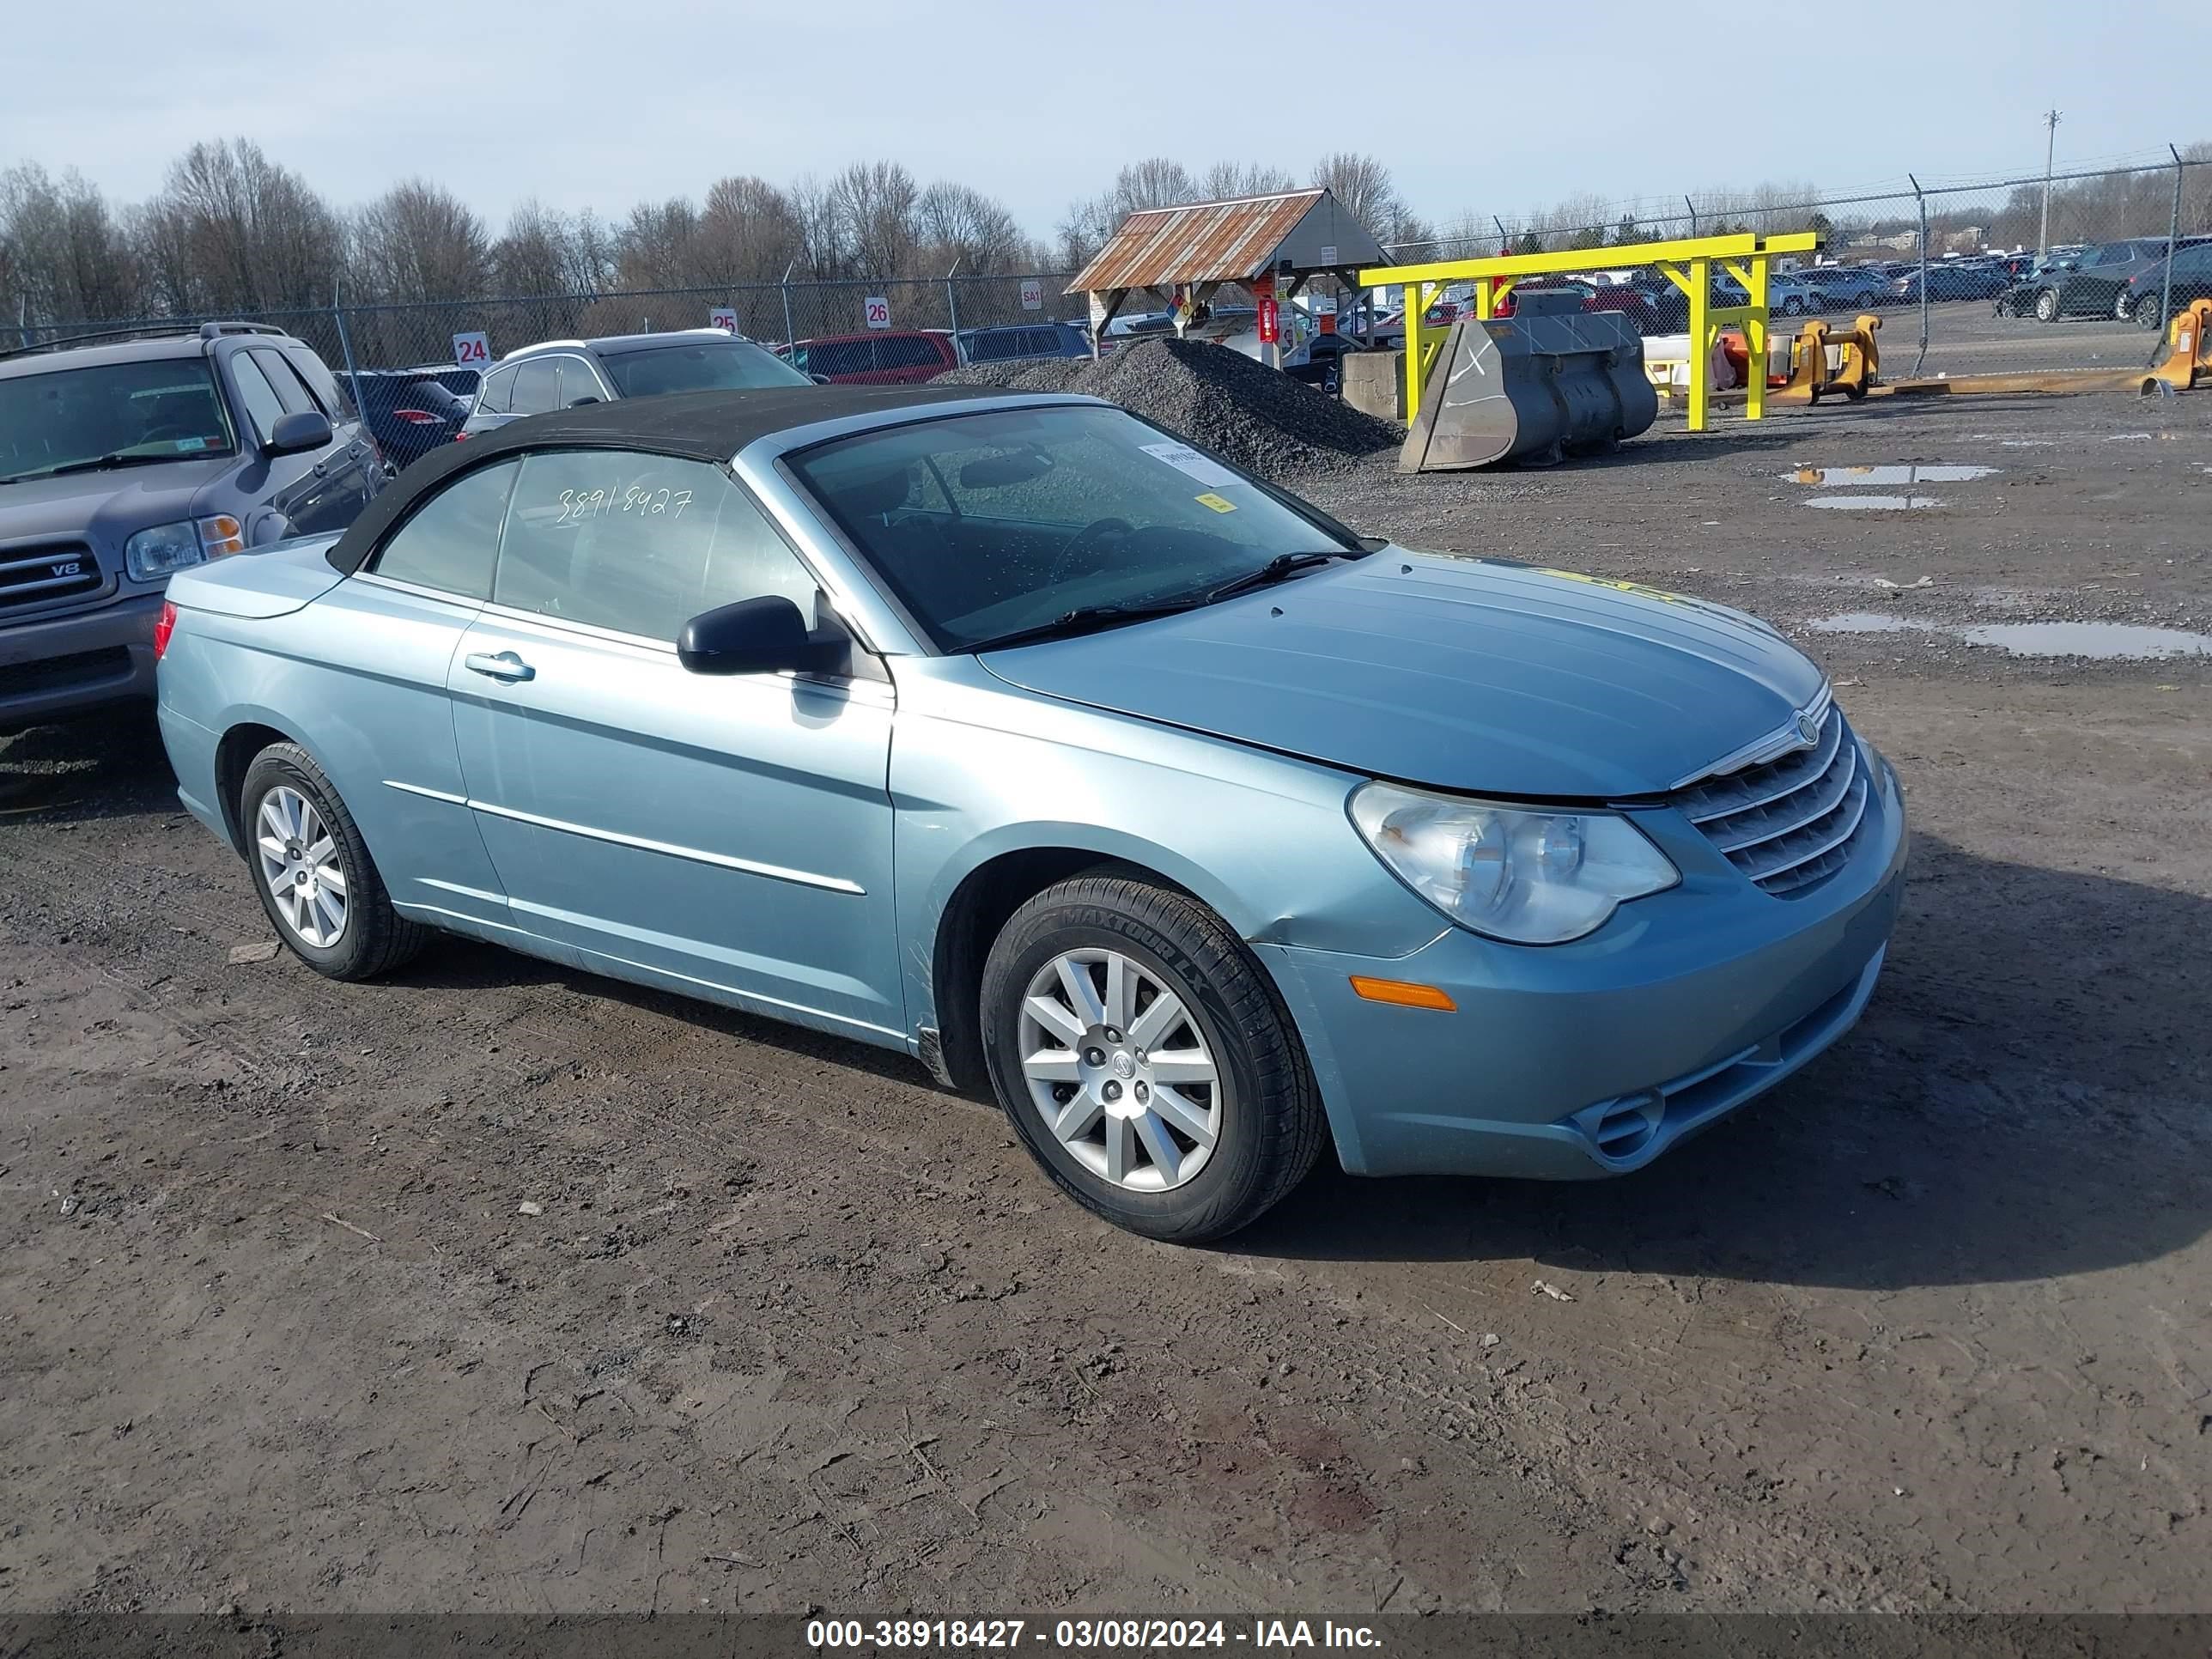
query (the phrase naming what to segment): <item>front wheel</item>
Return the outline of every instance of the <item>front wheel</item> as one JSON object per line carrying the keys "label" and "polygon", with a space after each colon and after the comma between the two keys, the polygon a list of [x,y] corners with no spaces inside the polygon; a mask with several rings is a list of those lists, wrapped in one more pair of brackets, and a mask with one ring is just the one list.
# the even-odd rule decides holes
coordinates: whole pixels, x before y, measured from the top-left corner
{"label": "front wheel", "polygon": [[1309,1170],[1321,1151],[1325,1119],[1303,1048],[1280,999],[1258,963],[1220,919],[1187,895],[1103,872],[1061,883],[1026,902],[1003,927],[986,960],[981,994],[981,1029],[994,1091],[1019,1137],[1052,1179],[1082,1205],[1121,1228],[1158,1239],[1193,1243],[1223,1237],[1249,1224],[1284,1197]]}
{"label": "front wheel", "polygon": [[2045,290],[2038,295],[2034,307],[2034,315],[2038,320],[2046,323],[2055,322],[2060,315],[2059,297],[2054,290]]}
{"label": "front wheel", "polygon": [[1788,296],[1783,301],[1780,308],[1784,315],[1796,315],[1801,313],[1803,308],[1803,303],[1796,296]]}
{"label": "front wheel", "polygon": [[240,816],[258,896],[283,943],[306,963],[327,977],[347,981],[367,980],[388,971],[417,953],[427,931],[397,914],[355,823],[329,779],[305,749],[283,742],[260,751],[248,768],[240,796]]}
{"label": "front wheel", "polygon": [[2162,331],[2165,325],[2161,307],[2154,296],[2145,296],[2131,307],[2130,315],[2140,328],[2151,331]]}

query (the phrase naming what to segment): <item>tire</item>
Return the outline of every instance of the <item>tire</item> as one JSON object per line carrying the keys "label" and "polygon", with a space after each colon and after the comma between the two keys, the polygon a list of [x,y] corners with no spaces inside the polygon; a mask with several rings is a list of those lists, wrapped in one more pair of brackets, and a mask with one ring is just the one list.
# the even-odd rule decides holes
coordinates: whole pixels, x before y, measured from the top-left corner
{"label": "tire", "polygon": [[[1009,919],[989,951],[982,975],[979,1024],[994,1091],[1020,1139],[1053,1180],[1079,1204],[1121,1228],[1154,1239],[1191,1244],[1221,1237],[1248,1225],[1285,1196],[1309,1171],[1321,1152],[1326,1123],[1304,1048],[1272,981],[1231,930],[1192,897],[1103,871],[1067,880],[1033,897]],[[1091,991],[1078,1015],[1076,974]],[[1068,1120],[1067,1137],[1057,1133],[1048,1111]],[[1176,1164],[1171,1171],[1153,1149],[1163,1145]],[[1052,1004],[1048,1021],[1032,1012],[1042,1000]]]}
{"label": "tire", "polygon": [[2038,320],[2045,323],[2055,323],[2060,316],[2059,297],[2055,290],[2045,289],[2038,294],[2033,313]]}
{"label": "tire", "polygon": [[1785,316],[1800,314],[1803,308],[1802,302],[1795,295],[1785,297],[1780,308]]}
{"label": "tire", "polygon": [[2132,311],[2126,289],[2122,288],[2117,294],[2113,303],[2112,314],[2116,320],[2129,320]]}
{"label": "tire", "polygon": [[312,757],[295,744],[279,743],[262,750],[247,768],[238,805],[246,863],[257,892],[282,942],[313,970],[340,981],[365,981],[388,973],[419,952],[430,931],[398,915],[353,819],[332,784]]}
{"label": "tire", "polygon": [[2163,332],[2165,325],[2160,317],[2160,307],[2157,301],[2148,295],[2130,308],[2130,316],[2138,326],[2148,331]]}
{"label": "tire", "polygon": [[1875,295],[1870,292],[1864,292],[1854,296],[1852,305],[1856,311],[1863,312],[1871,311],[1875,303]]}

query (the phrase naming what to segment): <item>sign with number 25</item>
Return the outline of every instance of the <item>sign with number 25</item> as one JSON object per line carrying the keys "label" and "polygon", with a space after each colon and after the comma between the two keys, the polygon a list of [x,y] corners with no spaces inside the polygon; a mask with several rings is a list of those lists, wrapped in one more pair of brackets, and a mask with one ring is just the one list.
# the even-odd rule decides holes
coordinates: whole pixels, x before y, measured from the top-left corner
{"label": "sign with number 25", "polygon": [[489,365],[489,356],[487,336],[483,331],[455,333],[452,337],[453,360],[457,366],[482,369]]}
{"label": "sign with number 25", "polygon": [[887,329],[891,326],[890,308],[887,297],[868,296],[864,299],[864,318],[866,327],[872,330]]}

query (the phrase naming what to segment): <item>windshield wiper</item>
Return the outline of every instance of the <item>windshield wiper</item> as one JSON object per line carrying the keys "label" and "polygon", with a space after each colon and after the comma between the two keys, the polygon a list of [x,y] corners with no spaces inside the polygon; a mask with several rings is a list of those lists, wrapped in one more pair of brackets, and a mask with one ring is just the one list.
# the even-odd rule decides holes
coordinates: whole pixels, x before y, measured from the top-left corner
{"label": "windshield wiper", "polygon": [[1204,601],[1209,604],[1285,580],[1298,571],[1340,558],[1351,559],[1364,556],[1364,553],[1344,549],[1324,551],[1291,553],[1276,556],[1260,567],[1210,589]]}
{"label": "windshield wiper", "polygon": [[1098,604],[1077,607],[1051,620],[973,643],[966,648],[975,653],[1048,639],[1063,637],[1191,610],[1208,601],[1202,599],[1181,599],[1167,602],[1137,605]]}
{"label": "windshield wiper", "polygon": [[161,463],[183,459],[180,454],[133,455],[119,453],[110,453],[95,459],[64,464],[36,474],[19,475],[22,477],[56,477],[139,465]]}

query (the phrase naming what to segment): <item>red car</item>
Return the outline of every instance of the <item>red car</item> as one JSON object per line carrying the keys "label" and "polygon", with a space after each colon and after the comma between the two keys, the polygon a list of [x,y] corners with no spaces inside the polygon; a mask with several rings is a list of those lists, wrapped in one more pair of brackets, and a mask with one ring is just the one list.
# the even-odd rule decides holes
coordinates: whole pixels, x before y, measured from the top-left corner
{"label": "red car", "polygon": [[782,351],[795,369],[832,383],[879,385],[909,384],[928,381],[959,365],[952,335],[946,330],[911,331],[878,331],[799,341]]}
{"label": "red car", "polygon": [[1515,294],[1525,291],[1575,292],[1582,296],[1581,308],[1587,312],[1613,311],[1626,314],[1639,333],[1656,332],[1656,313],[1650,299],[1637,289],[1623,284],[1600,286],[1565,278],[1535,278],[1516,282],[1515,288],[1498,298],[1493,313],[1504,318],[1513,314]]}

